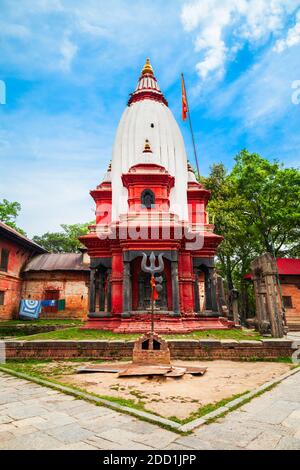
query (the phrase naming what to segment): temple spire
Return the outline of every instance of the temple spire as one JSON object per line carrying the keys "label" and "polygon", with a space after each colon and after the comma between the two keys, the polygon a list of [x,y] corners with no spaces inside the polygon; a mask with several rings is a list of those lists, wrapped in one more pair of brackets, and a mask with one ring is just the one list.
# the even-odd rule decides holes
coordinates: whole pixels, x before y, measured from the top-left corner
{"label": "temple spire", "polygon": [[150,59],[148,58],[147,57],[146,62],[142,70],[142,75],[149,74],[154,75],[154,72],[152,67],[150,63]]}
{"label": "temple spire", "polygon": [[154,100],[162,103],[168,106],[168,103],[160,89],[154,74],[154,72],[149,58],[147,58],[144,66],[142,69],[141,74],[139,78],[137,86],[134,92],[130,94],[130,97],[128,103],[129,106],[134,103],[139,101],[146,100]]}

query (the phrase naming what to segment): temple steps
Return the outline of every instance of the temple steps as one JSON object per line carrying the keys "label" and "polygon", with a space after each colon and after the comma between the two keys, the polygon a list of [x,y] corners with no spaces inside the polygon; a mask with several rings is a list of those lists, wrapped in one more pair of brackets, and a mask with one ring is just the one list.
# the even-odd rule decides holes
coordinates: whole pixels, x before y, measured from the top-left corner
{"label": "temple steps", "polygon": [[[195,331],[214,330],[225,330],[233,328],[235,323],[224,318],[210,318],[206,317],[198,318],[194,316],[186,317],[171,317],[167,314],[155,313],[155,331],[159,334],[184,334],[191,333]],[[115,316],[107,318],[97,318],[89,319],[81,329],[88,330],[102,330],[111,331],[115,333],[144,333],[151,329],[151,315],[140,313],[127,319],[121,318],[119,316]]]}

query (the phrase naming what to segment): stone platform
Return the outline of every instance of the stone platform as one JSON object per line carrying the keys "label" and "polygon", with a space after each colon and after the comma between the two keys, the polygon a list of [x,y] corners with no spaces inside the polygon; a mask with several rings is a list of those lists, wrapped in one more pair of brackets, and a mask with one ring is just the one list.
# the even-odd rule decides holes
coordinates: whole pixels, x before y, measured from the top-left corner
{"label": "stone platform", "polygon": [[[157,334],[184,334],[196,331],[211,330],[225,330],[234,328],[235,326],[234,322],[222,317],[199,317],[191,316],[173,317],[167,314],[155,313],[155,330]],[[90,330],[98,329],[101,330],[111,331],[115,333],[144,333],[151,330],[151,317],[149,313],[138,313],[129,318],[121,318],[120,315],[103,318],[90,318],[81,329]]]}

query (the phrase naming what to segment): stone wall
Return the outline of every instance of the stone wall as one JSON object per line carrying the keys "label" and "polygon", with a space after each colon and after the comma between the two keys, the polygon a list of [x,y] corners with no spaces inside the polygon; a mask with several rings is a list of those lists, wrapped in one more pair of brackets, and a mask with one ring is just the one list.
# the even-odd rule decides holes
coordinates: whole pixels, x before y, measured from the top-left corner
{"label": "stone wall", "polygon": [[[242,341],[238,342],[233,340],[169,340],[168,343],[171,353],[171,359],[190,359],[209,360],[216,359],[239,360],[249,360],[258,358],[265,359],[274,359],[280,357],[291,357],[293,352],[292,345],[292,341],[286,340],[267,339],[260,341]],[[6,341],[6,353],[7,359],[26,359],[30,358],[39,359],[65,359],[76,358],[91,359],[118,360],[127,358],[131,359],[134,343],[134,341],[108,341],[104,340],[90,341],[55,341]]]}

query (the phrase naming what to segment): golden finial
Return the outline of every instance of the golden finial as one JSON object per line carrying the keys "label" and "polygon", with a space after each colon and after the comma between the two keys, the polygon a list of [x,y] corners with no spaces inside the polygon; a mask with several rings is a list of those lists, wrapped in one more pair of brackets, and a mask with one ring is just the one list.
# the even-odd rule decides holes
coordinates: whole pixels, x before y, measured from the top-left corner
{"label": "golden finial", "polygon": [[144,150],[143,153],[152,153],[151,147],[148,139],[146,139],[145,142]]}
{"label": "golden finial", "polygon": [[142,75],[146,74],[150,74],[153,75],[154,73],[153,69],[150,63],[150,59],[148,58],[147,57],[146,62],[144,66],[142,71]]}

